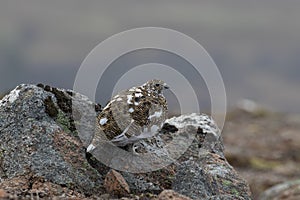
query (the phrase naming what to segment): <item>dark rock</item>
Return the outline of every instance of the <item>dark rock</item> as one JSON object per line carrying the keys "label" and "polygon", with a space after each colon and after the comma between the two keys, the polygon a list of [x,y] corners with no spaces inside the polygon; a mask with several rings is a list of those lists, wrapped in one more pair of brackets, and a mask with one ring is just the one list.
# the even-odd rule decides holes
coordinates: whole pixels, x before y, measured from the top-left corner
{"label": "dark rock", "polygon": [[102,108],[100,104],[95,104],[95,110],[97,113],[102,111]]}
{"label": "dark rock", "polygon": [[[162,189],[158,184],[154,184],[155,180],[153,178],[152,181],[153,181],[152,183],[150,179],[149,181],[149,177],[150,177],[152,173],[146,174],[134,174],[126,172],[122,172],[123,177],[124,177],[128,184],[131,190],[132,191],[138,194],[148,192],[156,194],[159,194],[162,190]],[[162,183],[163,181],[159,182]]]}
{"label": "dark rock", "polygon": [[51,91],[51,87],[48,85],[47,84],[44,88],[46,92],[47,91],[50,92]]}
{"label": "dark rock", "polygon": [[53,101],[51,97],[52,96],[48,96],[44,101],[45,108],[45,112],[49,114],[50,117],[55,118],[56,118],[58,114],[58,110],[53,102]]}
{"label": "dark rock", "polygon": [[[68,188],[87,195],[91,195],[100,191],[99,187],[102,185],[102,176],[94,169],[90,166],[85,158],[85,149],[78,136],[72,132],[68,126],[70,113],[66,113],[61,109],[64,104],[58,105],[59,100],[63,101],[72,98],[63,90],[53,89],[59,95],[61,99],[57,99],[57,95],[47,91],[40,87],[32,85],[20,85],[8,95],[0,101],[0,136],[1,140],[0,145],[0,180],[2,185],[15,178],[26,177],[23,180],[28,181],[27,177],[33,177],[45,180],[47,182],[59,185],[64,188]],[[24,189],[29,193],[32,189],[32,184],[24,184],[29,186]],[[48,91],[53,91],[49,85]]]}
{"label": "dark rock", "polygon": [[36,85],[38,86],[37,87],[43,88],[44,90],[44,85],[41,83],[40,83]]}
{"label": "dark rock", "polygon": [[169,123],[165,123],[161,129],[162,134],[163,133],[167,133],[169,132],[172,133],[176,133],[174,132],[178,131],[178,127],[177,129],[176,126],[168,124]]}

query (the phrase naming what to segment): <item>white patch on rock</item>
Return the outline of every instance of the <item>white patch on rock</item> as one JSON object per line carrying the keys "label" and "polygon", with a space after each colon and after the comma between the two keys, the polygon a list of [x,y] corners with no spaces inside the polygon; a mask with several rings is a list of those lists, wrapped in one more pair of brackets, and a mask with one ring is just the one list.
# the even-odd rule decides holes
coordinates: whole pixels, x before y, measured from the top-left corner
{"label": "white patch on rock", "polygon": [[199,114],[193,113],[192,114],[177,116],[179,117],[174,117],[166,120],[165,123],[167,123],[171,125],[173,125],[179,129],[190,125],[198,128],[199,126],[203,131],[205,133],[211,133],[218,137],[220,135],[220,131],[212,118],[207,115],[203,114]]}
{"label": "white patch on rock", "polygon": [[197,125],[202,123],[204,121],[195,113],[191,113],[193,114],[186,115],[182,115],[177,117],[173,117],[169,119],[168,119],[164,122],[175,126],[178,128],[182,128],[188,125],[197,126]]}
{"label": "white patch on rock", "polygon": [[100,119],[99,123],[101,124],[99,125],[103,125],[109,120],[107,118],[104,118]]}
{"label": "white patch on rock", "polygon": [[131,113],[135,112],[134,111],[133,107],[132,109],[131,107],[128,111]]}
{"label": "white patch on rock", "polygon": [[134,91],[139,92],[143,92],[138,88]]}
{"label": "white patch on rock", "polygon": [[140,104],[138,102],[134,102],[134,106],[135,104],[136,106]]}
{"label": "white patch on rock", "polygon": [[127,102],[128,104],[132,104],[132,102],[131,102],[133,97],[131,96],[133,95],[127,95]]}
{"label": "white patch on rock", "polygon": [[2,98],[2,100],[0,100],[0,106],[4,105],[8,102],[12,104],[19,96],[19,94],[20,90],[16,88],[19,88],[19,86],[17,87],[9,93],[9,94]]}
{"label": "white patch on rock", "polygon": [[117,97],[117,101],[122,101],[122,98],[119,97],[118,99]]}

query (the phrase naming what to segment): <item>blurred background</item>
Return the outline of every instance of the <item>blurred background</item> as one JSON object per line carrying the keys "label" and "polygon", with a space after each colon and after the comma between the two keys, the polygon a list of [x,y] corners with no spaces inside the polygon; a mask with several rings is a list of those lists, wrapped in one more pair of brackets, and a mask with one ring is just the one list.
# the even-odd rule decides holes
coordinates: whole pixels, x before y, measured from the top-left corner
{"label": "blurred background", "polygon": [[[300,112],[300,55],[300,1],[294,0],[194,0],[164,0],[160,1],[112,0],[108,1],[96,0],[53,0],[49,1],[31,0],[24,1],[6,0],[0,0],[0,94],[6,93],[21,83],[42,83],[58,87],[72,89],[75,76],[82,62],[90,51],[99,43],[114,34],[133,28],[149,26],[165,27],[179,31],[195,39],[207,50],[217,65],[223,77],[226,89],[229,109],[234,111],[229,115],[223,135],[229,159],[249,181],[255,197],[266,188],[281,182],[299,177],[300,144],[299,131],[300,118],[296,114]],[[250,99],[270,111],[285,114],[280,116],[259,110],[255,110],[252,103],[247,102],[241,106],[239,111],[235,111],[235,106],[241,99]],[[209,109],[208,95],[203,95],[203,107]],[[265,174],[272,171],[274,178],[270,175],[257,177],[258,173]],[[103,105],[109,98],[96,99]],[[261,140],[259,144],[255,143],[259,137],[266,138]],[[275,152],[273,143],[279,146]],[[131,59],[136,59],[142,55],[137,55]],[[269,134],[261,135],[264,131]],[[288,173],[283,169],[290,169]],[[262,154],[263,150],[268,153]]]}
{"label": "blurred background", "polygon": [[[77,0],[51,1],[26,0],[28,1],[0,0],[0,93],[7,92],[20,83],[34,83],[41,82],[62,88],[72,88],[76,73],[81,63],[89,52],[99,43],[112,35],[132,28],[148,26],[156,26],[174,29],[188,35],[198,41],[209,53],[221,71],[226,87],[229,107],[244,98],[252,99],[276,111],[291,112],[300,112],[300,78],[300,60],[299,56],[300,48],[300,1],[294,0],[281,1],[277,0],[194,0],[181,1],[177,0],[153,1],[136,1],[132,0],[122,1],[113,0],[109,1],[90,0],[84,1]],[[99,99],[100,103],[105,104],[104,100]]]}

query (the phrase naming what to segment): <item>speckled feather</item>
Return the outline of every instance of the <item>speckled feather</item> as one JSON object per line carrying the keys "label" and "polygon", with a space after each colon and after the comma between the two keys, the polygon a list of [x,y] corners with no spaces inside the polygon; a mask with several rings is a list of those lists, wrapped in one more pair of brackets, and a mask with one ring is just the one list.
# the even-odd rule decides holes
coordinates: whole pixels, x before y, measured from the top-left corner
{"label": "speckled feather", "polygon": [[[168,109],[166,100],[162,93],[163,90],[168,87],[162,80],[151,80],[141,86],[122,91],[111,100],[97,117],[97,127],[103,131],[106,137],[116,145],[119,146],[124,146],[128,144],[133,143],[138,140],[154,136],[162,126],[167,116]],[[87,150],[91,150],[95,148],[97,141],[101,137],[97,131],[91,144]]]}

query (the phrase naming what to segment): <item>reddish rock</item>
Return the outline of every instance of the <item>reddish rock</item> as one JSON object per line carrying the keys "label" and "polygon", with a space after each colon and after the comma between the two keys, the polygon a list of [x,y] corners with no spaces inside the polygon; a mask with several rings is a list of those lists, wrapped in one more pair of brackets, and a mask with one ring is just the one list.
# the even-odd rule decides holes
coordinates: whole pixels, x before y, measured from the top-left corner
{"label": "reddish rock", "polygon": [[5,190],[1,189],[0,190],[0,198],[7,198],[8,196],[8,195]]}
{"label": "reddish rock", "polygon": [[112,169],[107,174],[104,181],[104,186],[107,192],[113,195],[120,196],[128,196],[128,195],[130,192],[129,186],[123,177],[120,173]]}
{"label": "reddish rock", "polygon": [[158,197],[158,200],[191,200],[190,198],[175,192],[176,191],[170,190],[165,190],[161,192]]}

